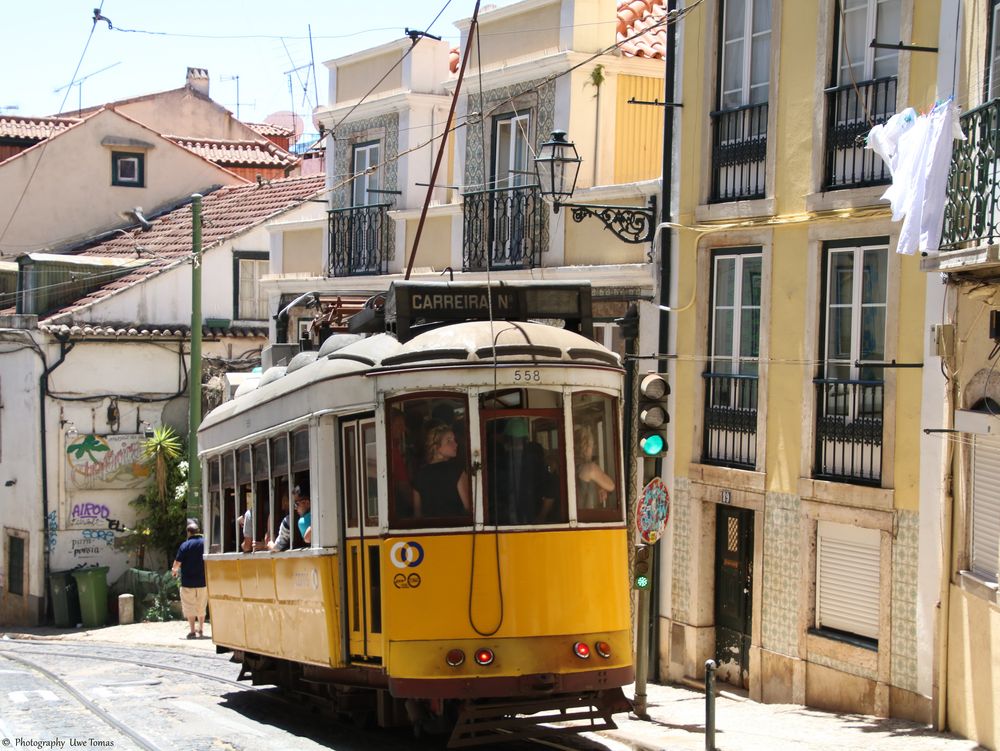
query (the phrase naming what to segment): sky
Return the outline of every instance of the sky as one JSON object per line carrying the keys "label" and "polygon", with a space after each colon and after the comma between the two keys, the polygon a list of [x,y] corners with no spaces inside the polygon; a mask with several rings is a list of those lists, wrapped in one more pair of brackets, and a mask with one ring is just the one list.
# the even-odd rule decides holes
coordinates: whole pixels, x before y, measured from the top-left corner
{"label": "sky", "polygon": [[[211,97],[247,122],[263,122],[268,115],[281,110],[305,114],[306,130],[312,129],[308,115],[317,102],[327,104],[328,75],[324,62],[402,38],[406,27],[430,32],[458,45],[459,33],[453,22],[471,17],[475,0],[331,0],[327,2],[234,0],[30,0],[26,2],[4,2],[0,30],[0,113],[24,116],[48,115],[183,86],[188,66],[208,69]],[[95,7],[111,22],[92,23]],[[512,0],[491,0],[497,6],[510,5]],[[308,37],[311,24],[312,54]],[[311,64],[315,59],[315,84]]]}

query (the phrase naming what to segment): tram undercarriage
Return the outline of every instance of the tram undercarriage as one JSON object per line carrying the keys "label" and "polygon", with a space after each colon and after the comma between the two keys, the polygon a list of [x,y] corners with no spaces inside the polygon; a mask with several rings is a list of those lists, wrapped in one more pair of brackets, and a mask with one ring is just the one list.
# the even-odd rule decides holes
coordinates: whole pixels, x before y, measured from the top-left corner
{"label": "tram undercarriage", "polygon": [[630,711],[633,706],[619,687],[597,691],[517,697],[464,699],[402,699],[389,694],[387,677],[380,670],[360,667],[339,669],[317,667],[247,652],[234,651],[230,660],[242,664],[238,680],[247,680],[253,685],[273,685],[308,698],[324,709],[357,725],[388,728],[411,727],[416,736],[450,734],[448,748],[480,745],[522,738],[550,737],[616,729],[612,713]]}

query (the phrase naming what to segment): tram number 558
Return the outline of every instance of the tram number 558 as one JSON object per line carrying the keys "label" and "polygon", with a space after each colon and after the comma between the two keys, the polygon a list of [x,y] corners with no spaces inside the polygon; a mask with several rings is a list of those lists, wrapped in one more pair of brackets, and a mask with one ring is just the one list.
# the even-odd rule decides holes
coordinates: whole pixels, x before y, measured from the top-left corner
{"label": "tram number 558", "polygon": [[542,380],[540,370],[534,369],[515,369],[513,373],[513,379],[515,383],[529,382],[540,383]]}

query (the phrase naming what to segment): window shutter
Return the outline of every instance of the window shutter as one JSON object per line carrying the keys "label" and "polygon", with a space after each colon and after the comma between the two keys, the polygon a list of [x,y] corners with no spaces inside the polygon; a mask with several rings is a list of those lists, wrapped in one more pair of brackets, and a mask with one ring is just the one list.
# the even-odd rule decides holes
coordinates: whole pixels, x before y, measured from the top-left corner
{"label": "window shutter", "polygon": [[880,531],[876,530],[820,521],[817,530],[817,588],[816,620],[819,627],[831,628],[878,640],[880,594],[879,581],[880,559]]}
{"label": "window shutter", "polygon": [[974,574],[992,582],[997,580],[1000,551],[1000,438],[988,435],[975,435],[973,447],[971,518],[971,568]]}

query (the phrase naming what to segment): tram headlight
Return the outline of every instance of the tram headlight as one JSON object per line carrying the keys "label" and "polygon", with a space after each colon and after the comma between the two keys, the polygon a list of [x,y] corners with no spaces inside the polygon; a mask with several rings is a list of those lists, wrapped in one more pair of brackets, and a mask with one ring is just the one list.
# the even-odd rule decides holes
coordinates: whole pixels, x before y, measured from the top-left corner
{"label": "tram headlight", "polygon": [[582,659],[589,659],[591,652],[590,647],[586,643],[577,641],[573,645],[573,651],[576,656]]}
{"label": "tram headlight", "polygon": [[603,658],[608,659],[611,657],[611,647],[609,643],[604,641],[597,641],[594,646],[595,651]]}
{"label": "tram headlight", "polygon": [[486,666],[492,664],[495,658],[494,653],[490,648],[481,648],[476,650],[474,657],[477,663],[482,666]]}
{"label": "tram headlight", "polygon": [[448,651],[445,658],[448,665],[452,667],[457,667],[463,664],[465,660],[464,652],[460,649],[455,648]]}

